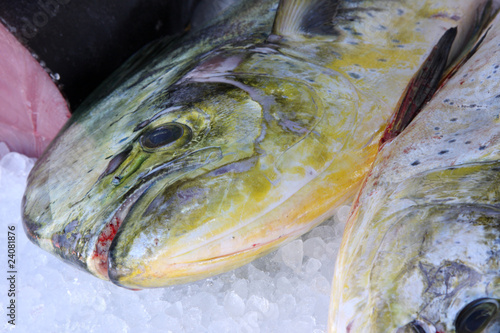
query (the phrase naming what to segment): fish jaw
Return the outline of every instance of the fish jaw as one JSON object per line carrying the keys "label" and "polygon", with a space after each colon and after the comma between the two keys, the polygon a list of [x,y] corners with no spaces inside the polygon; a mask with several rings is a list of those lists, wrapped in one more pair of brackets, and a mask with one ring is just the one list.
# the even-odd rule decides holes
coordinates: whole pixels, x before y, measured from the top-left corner
{"label": "fish jaw", "polygon": [[[263,222],[271,219],[269,217],[247,222],[247,226],[226,231],[224,235],[212,236],[218,232],[207,230],[209,226],[191,233],[182,237],[171,237],[169,242],[172,246],[167,248],[163,246],[163,251],[155,251],[155,256],[135,256],[136,253],[149,252],[142,241],[131,245],[128,253],[122,250],[123,245],[118,234],[110,250],[110,266],[109,275],[112,282],[123,287],[135,289],[164,287],[168,285],[191,282],[219,274],[237,268],[254,260],[268,253],[283,244],[283,239],[290,241],[308,231],[312,225],[318,224],[324,220],[324,216],[320,216],[316,221],[309,221],[300,228],[295,227],[290,231],[284,230],[280,222],[288,217],[281,215],[281,219],[269,221],[272,225],[266,228]],[[197,246],[186,249],[185,242],[191,241]],[[153,243],[160,242],[160,238],[154,238]]]}

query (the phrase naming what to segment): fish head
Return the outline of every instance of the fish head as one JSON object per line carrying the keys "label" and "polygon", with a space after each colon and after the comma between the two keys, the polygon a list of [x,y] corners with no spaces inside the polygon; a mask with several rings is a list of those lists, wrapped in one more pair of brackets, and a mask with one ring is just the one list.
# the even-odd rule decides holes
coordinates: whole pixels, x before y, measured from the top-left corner
{"label": "fish head", "polygon": [[127,91],[117,91],[75,114],[37,163],[30,175],[24,201],[24,225],[30,239],[45,249],[99,277],[130,288],[158,287],[195,280],[238,267],[275,248],[290,232],[278,225],[270,228],[263,216],[291,196],[327,166],[328,160],[315,158],[325,146],[314,137],[313,130],[321,116],[314,94],[306,85],[290,80],[262,75],[242,75],[213,78],[188,77],[162,91],[158,89],[144,93],[137,89],[132,98]]}
{"label": "fish head", "polygon": [[392,226],[384,236],[384,240],[378,249],[370,272],[369,297],[362,311],[357,317],[362,325],[356,325],[356,319],[353,322],[354,331],[409,333],[423,333],[452,332],[461,333],[498,332],[500,327],[500,242],[499,217],[497,209],[493,207],[475,207],[467,205],[438,205],[406,208],[391,215]]}
{"label": "fish head", "polygon": [[[127,237],[128,245],[135,244],[133,251],[135,259],[154,254],[153,248],[169,246],[159,241],[177,237],[199,227],[204,221],[203,216],[208,213],[204,206],[218,204],[222,194],[210,191],[212,178],[201,176],[229,164],[242,161],[241,170],[255,153],[254,141],[260,133],[261,107],[242,90],[225,84],[195,84],[182,86],[144,101],[137,108],[126,113],[109,113],[94,118],[95,112],[75,116],[59,135],[57,139],[38,162],[31,174],[24,202],[24,224],[30,238],[43,247],[103,278],[108,278],[108,250],[114,240],[111,251],[121,249],[123,239]],[[221,176],[216,182],[222,183],[230,176],[219,170]],[[121,224],[126,225],[127,232],[117,232]],[[198,234],[199,238],[208,238],[206,231]],[[139,246],[132,241],[140,236]]]}

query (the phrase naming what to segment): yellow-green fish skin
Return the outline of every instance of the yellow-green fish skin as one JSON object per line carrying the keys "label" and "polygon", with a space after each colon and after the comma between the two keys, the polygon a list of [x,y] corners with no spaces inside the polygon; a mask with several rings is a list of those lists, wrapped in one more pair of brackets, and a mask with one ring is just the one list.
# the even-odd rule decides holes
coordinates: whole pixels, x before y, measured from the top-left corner
{"label": "yellow-green fish skin", "polygon": [[[458,25],[460,46],[473,28],[485,1],[451,1],[319,1],[324,4],[335,4],[334,29],[319,34],[315,25],[287,29],[274,22],[278,0],[243,0],[202,30],[195,30],[174,41],[161,41],[134,56],[86,101],[39,160],[30,175],[23,208],[25,229],[32,240],[43,248],[99,277],[129,288],[157,287],[199,279],[238,267],[274,249],[285,241],[298,237],[331,215],[337,206],[354,194],[375,156],[379,135],[406,85],[446,30]],[[167,132],[176,139],[170,144],[155,148],[154,135]],[[298,6],[312,1],[296,1]]]}
{"label": "yellow-green fish skin", "polygon": [[[343,239],[333,283],[329,322],[330,332],[451,332],[478,332],[497,333],[500,329],[500,73],[500,16],[496,17],[476,52],[441,89],[402,134],[382,147],[351,213]],[[478,308],[486,303],[493,309],[490,315],[479,316]]]}

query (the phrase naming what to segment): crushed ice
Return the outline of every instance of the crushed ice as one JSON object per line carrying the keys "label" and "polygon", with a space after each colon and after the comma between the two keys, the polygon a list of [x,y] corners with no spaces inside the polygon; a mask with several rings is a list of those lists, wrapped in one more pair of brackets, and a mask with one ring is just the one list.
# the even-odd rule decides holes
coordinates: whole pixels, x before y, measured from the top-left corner
{"label": "crushed ice", "polygon": [[[0,232],[0,244],[6,244],[7,225],[16,225],[17,243],[17,323],[18,332],[27,332],[34,328],[41,332],[57,331],[62,332],[210,332],[266,332],[317,333],[326,332],[331,280],[343,229],[349,210],[347,206],[341,207],[334,217],[302,237],[289,243],[280,249],[243,267],[218,276],[193,283],[160,289],[132,291],[114,286],[68,265],[29,242],[22,229],[20,207],[27,176],[35,161],[20,154],[9,152],[5,144],[0,143],[0,224],[4,230]],[[6,295],[0,298],[0,317],[6,318]],[[0,325],[0,331],[10,332],[14,328],[4,320]],[[0,252],[0,262],[7,263],[6,250]],[[7,290],[7,280],[1,279],[0,290]]]}

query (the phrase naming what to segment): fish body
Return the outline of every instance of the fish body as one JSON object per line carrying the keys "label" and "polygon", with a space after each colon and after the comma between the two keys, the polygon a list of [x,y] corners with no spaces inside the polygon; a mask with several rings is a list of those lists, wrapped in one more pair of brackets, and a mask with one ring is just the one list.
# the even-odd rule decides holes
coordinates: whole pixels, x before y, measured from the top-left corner
{"label": "fish body", "polygon": [[471,34],[485,1],[302,1],[238,1],[215,19],[175,41],[159,41],[134,56],[82,105],[37,163],[29,177],[23,208],[23,221],[29,238],[44,249],[99,277],[129,288],[157,287],[199,279],[243,265],[309,230],[331,215],[335,209],[355,192],[374,158],[384,125],[411,77],[416,73],[445,31],[458,25],[458,37],[450,58],[455,56]]}
{"label": "fish body", "polygon": [[347,224],[338,259],[333,285],[329,322],[331,332],[458,332],[500,332],[500,324],[500,117],[500,17],[497,16],[487,30],[485,37],[471,56],[444,85],[431,101],[400,135],[383,145],[356,201]]}

